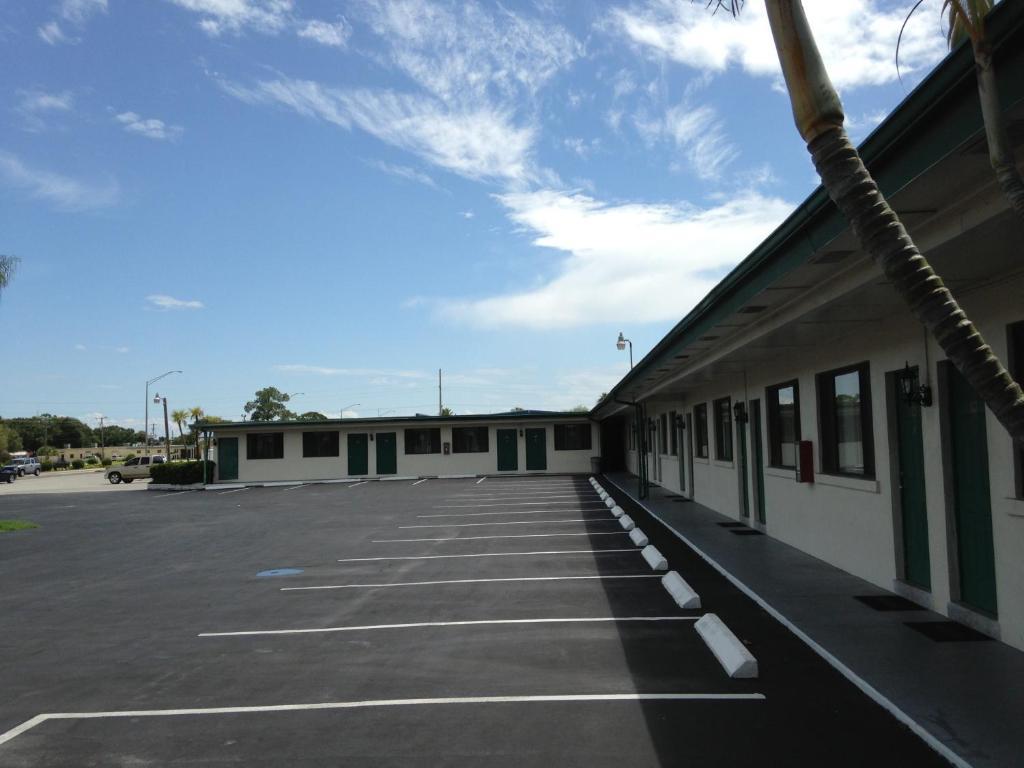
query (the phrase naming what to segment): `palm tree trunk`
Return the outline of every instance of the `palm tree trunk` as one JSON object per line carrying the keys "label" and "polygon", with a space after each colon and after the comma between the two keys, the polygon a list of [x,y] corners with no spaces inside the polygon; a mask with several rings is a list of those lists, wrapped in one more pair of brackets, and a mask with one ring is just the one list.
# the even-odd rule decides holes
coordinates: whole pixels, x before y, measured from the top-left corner
{"label": "palm tree trunk", "polygon": [[826,191],[845,216],[864,250],[870,254],[920,321],[928,328],[948,357],[1018,443],[1024,441],[1024,395],[913,242],[895,212],[891,209],[844,130],[842,104],[826,73],[800,0],[765,0],[770,24],[793,108],[795,122],[806,143]]}
{"label": "palm tree trunk", "polygon": [[990,162],[1001,189],[1018,217],[1024,221],[1024,182],[1017,167],[1014,154],[1007,130],[1004,115],[1000,105],[991,48],[986,39],[973,44],[979,97],[988,145]]}

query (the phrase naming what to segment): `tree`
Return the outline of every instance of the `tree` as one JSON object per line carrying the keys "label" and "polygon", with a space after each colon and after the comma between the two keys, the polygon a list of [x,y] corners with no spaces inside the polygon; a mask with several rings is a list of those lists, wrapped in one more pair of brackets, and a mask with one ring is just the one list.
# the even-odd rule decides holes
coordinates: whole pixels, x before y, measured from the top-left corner
{"label": "tree", "polygon": [[187,410],[183,409],[176,409],[171,412],[170,417],[172,421],[176,424],[179,430],[179,436],[184,444],[184,440],[183,427],[188,418],[189,414]]}
{"label": "tree", "polygon": [[255,399],[246,403],[244,407],[245,412],[251,421],[292,420],[296,418],[294,413],[287,409],[285,404],[290,400],[290,396],[274,387],[267,387],[255,392]]}
{"label": "tree", "polygon": [[447,417],[456,415],[454,411],[448,406],[443,406],[440,411],[440,416]]}
{"label": "tree", "polygon": [[307,421],[326,421],[327,417],[323,414],[315,411],[307,411],[298,416],[298,420]]}
{"label": "tree", "polygon": [[[934,337],[946,355],[1017,442],[1024,442],[1024,394],[908,235],[896,213],[891,209],[845,132],[842,103],[827,74],[800,0],[765,0],[768,18],[791,103],[795,123],[807,146],[823,186],[848,221],[863,250],[870,254],[911,310]],[[717,5],[730,11],[734,16],[740,12],[744,0],[717,0]]]}
{"label": "tree", "polygon": [[589,413],[589,408],[582,404],[579,404],[568,411],[574,413]]}
{"label": "tree", "polygon": [[4,255],[0,255],[0,294],[4,290],[9,283],[20,261],[17,257]]}
{"label": "tree", "polygon": [[[976,79],[990,162],[1001,190],[1019,219],[1024,219],[1024,182],[1018,170],[1013,146],[1008,133],[1005,115],[1000,104],[991,44],[985,33],[985,18],[994,5],[993,0],[944,0],[942,8],[948,23],[947,42],[951,50],[965,40],[970,40],[975,62]],[[918,0],[907,16],[905,23],[924,0]]]}

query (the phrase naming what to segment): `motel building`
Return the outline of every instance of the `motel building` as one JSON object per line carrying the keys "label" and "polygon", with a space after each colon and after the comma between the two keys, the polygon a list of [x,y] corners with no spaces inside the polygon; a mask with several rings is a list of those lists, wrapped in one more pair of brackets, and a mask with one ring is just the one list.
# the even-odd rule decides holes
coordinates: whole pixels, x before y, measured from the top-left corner
{"label": "motel building", "polygon": [[[627,470],[641,498],[657,486],[761,531],[852,574],[1024,650],[1024,461],[1021,452],[859,246],[838,210],[819,188],[645,356],[592,411],[602,430],[605,470]],[[948,57],[859,147],[866,164],[917,244],[1016,380],[1024,382],[1024,224],[1012,214],[989,165],[971,53],[967,45]],[[1024,158],[1024,3],[1003,3],[990,16],[987,29],[995,43],[1001,95],[1019,160]]]}
{"label": "motel building", "polygon": [[[591,472],[591,458],[601,456],[603,472],[629,472],[638,498],[666,491],[760,531],[862,579],[1024,650],[1024,455],[951,364],[858,243],[827,194],[820,187],[701,301],[587,414],[524,411],[486,416],[427,417],[206,425],[217,441],[218,482]],[[917,244],[1017,381],[1024,380],[1024,227],[1009,208],[990,168],[970,47],[962,46],[944,60],[860,146],[864,161]],[[1024,3],[1001,3],[987,18],[1002,99],[1018,158],[1024,158]]]}
{"label": "motel building", "polygon": [[357,478],[364,479],[583,473],[591,473],[592,458],[599,455],[599,431],[585,412],[515,411],[489,415],[393,417],[320,421],[288,421],[219,423],[206,426],[212,432],[217,456],[216,477],[218,482],[308,481]]}

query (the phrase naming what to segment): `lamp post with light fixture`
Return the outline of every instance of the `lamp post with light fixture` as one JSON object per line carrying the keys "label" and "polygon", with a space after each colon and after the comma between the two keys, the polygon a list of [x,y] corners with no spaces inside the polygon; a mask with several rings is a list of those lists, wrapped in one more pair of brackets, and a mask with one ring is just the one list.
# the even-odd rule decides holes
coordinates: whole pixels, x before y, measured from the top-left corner
{"label": "lamp post with light fixture", "polygon": [[632,341],[625,338],[622,332],[620,331],[616,344],[617,349],[621,351],[624,350],[627,343],[629,346],[630,369],[633,369],[633,358]]}
{"label": "lamp post with light fixture", "polygon": [[146,455],[149,455],[149,448],[150,428],[148,420],[148,411],[149,399],[148,390],[150,385],[165,377],[176,373],[181,374],[182,370],[170,370],[150,380],[146,381],[145,418],[144,429],[144,436],[146,451]]}
{"label": "lamp post with light fixture", "polygon": [[166,397],[162,397],[157,393],[156,393],[153,400],[154,404],[158,404],[162,401],[163,405],[165,428],[165,453],[167,462],[171,461],[170,439],[169,432],[169,425],[167,399]]}

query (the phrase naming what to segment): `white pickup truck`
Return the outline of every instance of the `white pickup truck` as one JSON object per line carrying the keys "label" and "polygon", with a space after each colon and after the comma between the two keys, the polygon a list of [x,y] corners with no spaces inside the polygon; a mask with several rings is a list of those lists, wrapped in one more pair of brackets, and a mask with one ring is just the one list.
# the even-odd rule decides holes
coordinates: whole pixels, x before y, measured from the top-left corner
{"label": "white pickup truck", "polygon": [[121,466],[110,467],[105,471],[104,476],[111,484],[130,483],[139,478],[149,478],[151,465],[165,463],[165,457],[160,455],[135,457],[128,460]]}

